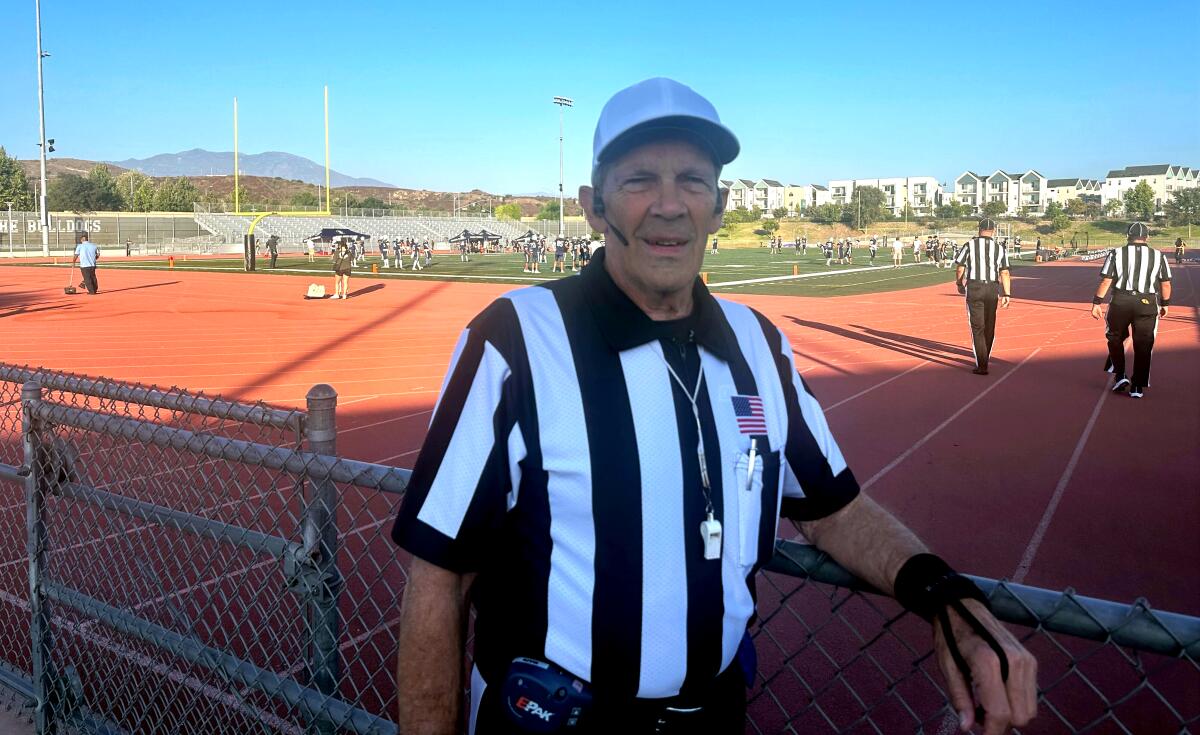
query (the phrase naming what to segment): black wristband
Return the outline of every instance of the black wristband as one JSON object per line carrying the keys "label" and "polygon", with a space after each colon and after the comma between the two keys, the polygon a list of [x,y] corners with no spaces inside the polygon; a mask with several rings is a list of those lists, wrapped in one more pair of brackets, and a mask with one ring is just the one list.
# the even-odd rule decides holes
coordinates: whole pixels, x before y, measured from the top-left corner
{"label": "black wristband", "polygon": [[1002,293],[1001,296],[1007,298],[1011,298],[1011,294],[1007,293]]}
{"label": "black wristband", "polygon": [[1092,304],[1095,305],[1099,305],[1103,303],[1103,297],[1098,296],[1094,296],[1092,300]]}
{"label": "black wristband", "polygon": [[915,555],[906,561],[897,574],[894,584],[895,597],[906,609],[931,622],[936,614],[953,600],[974,599],[988,607],[988,600],[981,590],[969,579],[957,573],[941,558],[932,554],[925,553]]}
{"label": "black wristband", "polygon": [[1170,300],[1169,298],[1167,299],[1161,299],[1160,302],[1160,306],[1167,307],[1170,305]]}

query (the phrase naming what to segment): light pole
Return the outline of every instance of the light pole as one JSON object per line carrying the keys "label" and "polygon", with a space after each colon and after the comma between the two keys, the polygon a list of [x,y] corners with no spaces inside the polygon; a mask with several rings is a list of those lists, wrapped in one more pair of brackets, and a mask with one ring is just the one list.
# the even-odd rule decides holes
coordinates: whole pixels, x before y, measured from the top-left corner
{"label": "light pole", "polygon": [[560,168],[559,195],[560,212],[559,213],[559,237],[561,238],[565,235],[564,224],[564,209],[563,154],[563,107],[573,107],[573,100],[569,98],[558,96],[553,97],[553,103],[560,107]]}
{"label": "light pole", "polygon": [[41,191],[39,196],[40,218],[40,225],[42,240],[42,253],[44,257],[49,257],[49,240],[48,236],[49,220],[47,205],[47,179],[46,164],[47,144],[45,127],[42,59],[50,54],[42,52],[40,12],[40,0],[35,0],[35,7],[37,46],[38,102],[39,108],[40,152],[40,169]]}

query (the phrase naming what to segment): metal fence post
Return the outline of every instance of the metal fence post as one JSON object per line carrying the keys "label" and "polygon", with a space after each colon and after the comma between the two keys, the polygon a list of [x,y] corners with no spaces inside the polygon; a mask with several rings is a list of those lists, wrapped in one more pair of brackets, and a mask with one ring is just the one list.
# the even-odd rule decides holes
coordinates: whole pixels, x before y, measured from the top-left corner
{"label": "metal fence post", "polygon": [[43,468],[40,461],[42,453],[39,440],[39,422],[34,418],[32,408],[42,399],[42,385],[35,380],[22,384],[22,431],[25,467],[27,553],[28,557],[32,682],[36,702],[34,716],[36,731],[39,735],[45,735],[56,732],[52,698],[53,686],[53,674],[51,660],[52,643],[50,621],[46,606],[43,578],[47,556],[47,542],[44,512],[45,496],[45,485],[42,481]]}
{"label": "metal fence post", "polygon": [[[341,582],[337,564],[338,540],[337,515],[337,487],[326,474],[310,472],[303,523],[304,547],[316,568],[319,585],[309,587],[306,614],[309,632],[308,659],[310,686],[330,696],[336,696],[340,677],[339,633],[340,625],[338,610]],[[305,435],[309,451],[332,457],[336,451],[336,415],[337,391],[327,383],[312,386],[306,397]],[[318,718],[310,724],[309,730],[324,735],[331,734],[336,730],[330,721]]]}

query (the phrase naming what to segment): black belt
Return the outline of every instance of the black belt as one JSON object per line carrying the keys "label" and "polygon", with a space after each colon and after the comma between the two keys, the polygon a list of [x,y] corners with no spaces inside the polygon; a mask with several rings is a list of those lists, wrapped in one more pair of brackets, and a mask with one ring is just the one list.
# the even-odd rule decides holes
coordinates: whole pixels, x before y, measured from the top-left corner
{"label": "black belt", "polygon": [[968,283],[992,284],[996,284],[1000,281],[992,280],[972,279],[968,279]]}

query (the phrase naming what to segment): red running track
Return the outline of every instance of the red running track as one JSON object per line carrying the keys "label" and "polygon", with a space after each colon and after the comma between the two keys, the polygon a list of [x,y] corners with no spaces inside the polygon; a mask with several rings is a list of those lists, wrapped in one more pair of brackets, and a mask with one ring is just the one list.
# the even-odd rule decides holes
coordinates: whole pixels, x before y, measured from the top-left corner
{"label": "red running track", "polygon": [[[1089,304],[1100,263],[1054,263],[1017,271],[1014,306],[1000,314],[990,377],[975,376],[963,300],[946,285],[875,295],[828,298],[734,296],[764,312],[789,335],[800,369],[822,402],[842,449],[864,488],[960,569],[1124,602],[1145,596],[1156,608],[1200,615],[1200,548],[1195,529],[1200,527],[1200,453],[1200,325],[1195,264],[1177,268],[1172,313],[1160,323],[1152,386],[1142,401],[1107,394],[1102,323],[1090,319]],[[64,296],[61,269],[0,266],[0,360],[297,406],[311,384],[329,382],[339,391],[339,451],[350,457],[411,467],[459,331],[476,312],[512,286],[354,279],[349,301],[304,301],[302,279],[205,273],[100,271],[102,294]]]}

